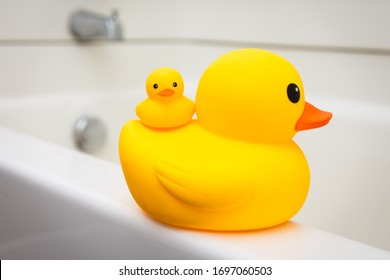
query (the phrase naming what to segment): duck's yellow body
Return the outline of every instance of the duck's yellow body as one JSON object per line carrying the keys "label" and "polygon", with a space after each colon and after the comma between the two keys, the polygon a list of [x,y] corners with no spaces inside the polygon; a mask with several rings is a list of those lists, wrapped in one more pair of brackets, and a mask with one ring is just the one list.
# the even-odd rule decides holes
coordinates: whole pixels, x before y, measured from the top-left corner
{"label": "duck's yellow body", "polygon": [[[127,122],[122,129],[119,146],[120,158],[124,174],[131,193],[140,207],[156,219],[169,224],[190,228],[227,231],[256,229],[269,227],[285,222],[297,213],[302,206],[308,193],[310,177],[308,165],[304,155],[291,137],[299,130],[311,128],[326,124],[332,115],[305,103],[302,83],[295,69],[287,61],[272,53],[260,50],[247,49],[232,52],[221,57],[207,68],[199,83],[196,102],[197,120],[192,120],[182,126],[161,128],[148,126],[137,120]],[[305,117],[307,111],[315,117]]]}
{"label": "duck's yellow body", "polygon": [[262,145],[251,143],[246,143],[218,136],[204,129],[195,121],[179,129],[164,130],[150,129],[138,121],[130,121],[123,127],[120,146],[122,167],[132,194],[139,206],[156,219],[174,225],[192,228],[219,230],[245,230],[269,227],[289,220],[301,207],[306,197],[309,186],[309,170],[305,157],[299,148],[293,141],[279,145]]}

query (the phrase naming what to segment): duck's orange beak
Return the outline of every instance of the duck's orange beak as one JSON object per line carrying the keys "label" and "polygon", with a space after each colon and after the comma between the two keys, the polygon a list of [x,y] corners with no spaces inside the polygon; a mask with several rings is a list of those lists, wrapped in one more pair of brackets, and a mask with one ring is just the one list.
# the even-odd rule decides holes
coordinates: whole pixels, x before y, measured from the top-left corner
{"label": "duck's orange beak", "polygon": [[295,131],[299,131],[316,128],[321,127],[329,123],[329,122],[332,117],[332,113],[324,111],[323,111],[319,109],[307,102],[305,102],[305,105],[304,110],[301,116],[296,124]]}
{"label": "duck's orange beak", "polygon": [[176,92],[170,89],[164,89],[160,91],[157,93],[160,97],[161,96],[167,97],[170,96],[172,95]]}

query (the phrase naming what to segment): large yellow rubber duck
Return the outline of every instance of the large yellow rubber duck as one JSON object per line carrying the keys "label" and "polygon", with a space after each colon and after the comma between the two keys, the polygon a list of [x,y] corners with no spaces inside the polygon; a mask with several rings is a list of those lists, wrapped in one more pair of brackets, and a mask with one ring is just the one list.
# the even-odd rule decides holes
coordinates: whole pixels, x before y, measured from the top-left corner
{"label": "large yellow rubber duck", "polygon": [[180,126],[189,122],[195,112],[195,106],[194,102],[184,96],[183,97],[184,85],[182,77],[178,71],[172,68],[164,67],[155,70],[149,75],[146,81],[146,89],[148,97],[136,107],[136,113],[142,123],[148,126],[156,128],[170,128]]}
{"label": "large yellow rubber duck", "polygon": [[288,220],[297,213],[305,201],[309,187],[309,169],[304,154],[292,139],[297,131],[323,126],[328,123],[332,115],[316,108],[305,101],[304,91],[301,79],[295,68],[285,59],[268,51],[256,49],[243,49],[230,52],[217,59],[206,69],[199,82],[195,104],[198,119],[177,128],[151,128],[136,120],[127,122],[121,132],[119,146],[120,158],[124,174],[131,193],[140,207],[157,220],[176,226],[198,229],[228,231],[260,229],[277,225]]}

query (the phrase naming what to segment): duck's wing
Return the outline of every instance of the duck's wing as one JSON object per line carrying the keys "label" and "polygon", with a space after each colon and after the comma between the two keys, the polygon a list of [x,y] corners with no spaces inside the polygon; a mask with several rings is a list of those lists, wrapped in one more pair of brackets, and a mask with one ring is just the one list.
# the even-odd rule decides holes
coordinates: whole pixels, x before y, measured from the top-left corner
{"label": "duck's wing", "polygon": [[158,180],[169,193],[177,199],[187,204],[197,207],[209,209],[220,210],[232,209],[241,205],[250,198],[254,188],[253,173],[237,165],[224,163],[218,164],[194,164],[182,163],[168,159],[164,159],[157,162],[155,166],[155,173]]}

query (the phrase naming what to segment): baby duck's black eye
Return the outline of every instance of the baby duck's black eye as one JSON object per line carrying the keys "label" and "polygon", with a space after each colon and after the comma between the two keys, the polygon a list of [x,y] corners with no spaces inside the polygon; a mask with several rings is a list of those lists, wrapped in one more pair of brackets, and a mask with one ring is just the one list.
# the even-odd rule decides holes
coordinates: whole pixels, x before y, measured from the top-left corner
{"label": "baby duck's black eye", "polygon": [[153,87],[155,89],[159,88],[158,87],[158,84],[154,84]]}
{"label": "baby duck's black eye", "polygon": [[177,87],[177,83],[175,81],[173,84],[173,87]]}
{"label": "baby duck's black eye", "polygon": [[292,83],[290,83],[287,88],[287,93],[289,100],[293,103],[297,103],[300,99],[300,92],[299,88],[296,84]]}

